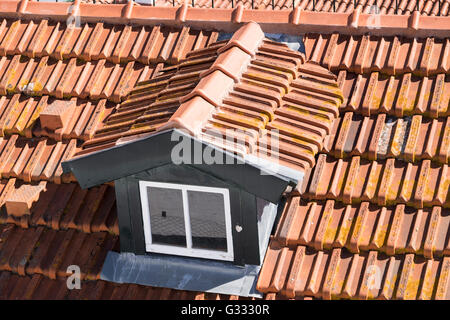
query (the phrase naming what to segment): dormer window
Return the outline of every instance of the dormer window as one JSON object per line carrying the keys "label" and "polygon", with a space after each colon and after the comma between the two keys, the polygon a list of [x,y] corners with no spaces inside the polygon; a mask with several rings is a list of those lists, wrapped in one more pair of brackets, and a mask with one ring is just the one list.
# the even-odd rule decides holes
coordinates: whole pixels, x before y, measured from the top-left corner
{"label": "dormer window", "polygon": [[[225,158],[225,152],[181,131],[173,129],[122,144],[117,147],[72,160],[69,164],[76,173],[79,183],[85,187],[95,185],[100,181],[114,180],[119,221],[120,243],[121,252],[129,252],[167,263],[175,258],[193,261],[201,265],[211,259],[220,264],[231,266],[260,265],[263,259],[278,210],[278,205],[282,193],[293,178],[288,178],[289,170],[278,175],[267,174],[264,169],[251,162],[245,162],[236,155],[227,152],[226,156],[232,159],[229,164],[207,164],[190,162],[181,164],[174,164],[172,160],[172,151],[180,141],[172,139],[174,135],[182,137],[190,144],[190,150],[200,150],[202,154],[213,149],[220,157]],[[140,150],[155,150],[159,148],[160,156],[156,157],[153,153],[149,156]],[[100,167],[96,170],[92,170],[93,165],[108,162],[108,171]],[[131,161],[126,160],[130,153],[138,155]],[[83,174],[78,174],[78,168],[87,173],[85,181]],[[90,169],[86,172],[81,167]]]}
{"label": "dormer window", "polygon": [[146,251],[150,252],[194,257],[230,261],[234,260],[231,226],[230,201],[229,192],[227,188],[218,188],[146,181],[139,181],[139,185]]}
{"label": "dormer window", "polygon": [[[267,39],[259,25],[250,22],[235,32],[228,42],[221,42],[188,56],[179,66],[161,69],[149,80],[141,82],[132,90],[128,99],[112,114],[96,137],[88,142],[77,156],[62,164],[65,173],[72,172],[83,189],[114,180],[120,235],[120,252],[109,252],[102,270],[101,278],[108,281],[131,282],[154,286],[250,296],[259,296],[255,291],[256,280],[275,224],[284,205],[283,192],[300,191],[304,177],[315,163],[315,154],[322,149],[324,139],[329,133],[343,98],[333,74],[315,64],[305,62],[304,55]],[[185,77],[194,70],[199,71],[199,77]],[[200,57],[208,57],[214,62],[206,64]],[[121,127],[116,126],[117,121],[125,121]],[[178,99],[172,99],[176,90]]]}

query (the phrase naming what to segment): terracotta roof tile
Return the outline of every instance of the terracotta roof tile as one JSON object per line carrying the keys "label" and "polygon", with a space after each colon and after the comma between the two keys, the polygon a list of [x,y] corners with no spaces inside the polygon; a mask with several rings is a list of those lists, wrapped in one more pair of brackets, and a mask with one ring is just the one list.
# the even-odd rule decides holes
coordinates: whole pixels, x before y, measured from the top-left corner
{"label": "terracotta roof tile", "polygon": [[312,296],[327,299],[333,298],[384,299],[449,299],[449,278],[450,258],[430,260],[411,254],[389,257],[375,251],[353,254],[344,249],[334,249],[330,251],[318,251],[302,246],[292,248],[282,247],[274,240],[270,245],[266,258],[263,270],[258,280],[257,289],[266,292],[280,292],[288,297],[301,296]]}
{"label": "terracotta roof tile", "polygon": [[[25,217],[26,221],[17,218],[14,214],[7,210],[2,210],[0,214],[0,223],[10,223],[20,226],[24,224],[28,227],[35,227],[44,226],[51,229],[58,230],[73,229],[81,231],[85,233],[100,232],[107,232],[117,235],[118,231],[117,216],[115,204],[115,195],[114,188],[108,185],[104,185],[87,190],[83,190],[75,183],[71,183],[58,185],[53,183],[47,183],[45,190],[40,191],[39,198],[29,209],[29,214]],[[23,188],[30,188],[29,184],[22,184],[19,180],[13,179],[3,179],[0,184],[0,203],[6,202]]]}
{"label": "terracotta roof tile", "polygon": [[40,119],[41,127],[46,128],[50,130],[55,130],[62,127],[66,126],[70,119],[70,115],[73,113],[75,105],[74,101],[68,101],[59,100],[47,105],[42,111],[39,117]]}
{"label": "terracotta roof tile", "polygon": [[356,156],[344,159],[337,159],[321,153],[314,169],[304,195],[307,199],[336,199],[347,204],[365,201],[380,205],[390,205],[403,203],[413,207],[420,208],[437,205],[448,208],[450,204],[449,192],[450,176],[447,164],[441,165],[433,163],[429,160],[423,160],[417,163],[409,163],[391,158],[385,160],[369,161]]}
{"label": "terracotta roof tile", "polygon": [[38,200],[42,191],[45,190],[46,183],[47,182],[43,181],[37,185],[22,184],[20,187],[15,189],[6,196],[5,201],[5,205],[8,215],[16,216],[17,217],[21,217],[25,215],[29,215],[32,204]]}
{"label": "terracotta roof tile", "polygon": [[350,36],[334,33],[330,35],[312,34],[305,36],[305,48],[308,53],[307,58],[324,66],[333,71],[344,70],[357,73],[379,72],[389,75],[400,75],[406,73],[422,76],[429,76],[441,73],[448,73],[450,68],[450,62],[448,58],[450,47],[450,39],[418,38],[384,37],[366,35],[360,36]]}
{"label": "terracotta roof tile", "polygon": [[[339,117],[335,119],[314,167],[300,189],[300,195],[290,195],[262,269],[258,284],[259,290],[292,298],[302,296],[348,299],[449,299],[448,261],[450,252],[448,212],[449,190],[447,131],[449,97],[447,93],[447,39],[308,34],[305,38],[306,57],[326,67],[335,74],[344,98]],[[379,286],[369,286],[366,282],[380,279]]]}
{"label": "terracotta roof tile", "polygon": [[[160,71],[161,75],[154,78],[149,81],[140,82],[130,93],[127,100],[120,104],[110,116],[106,120],[103,126],[96,131],[92,139],[84,144],[84,148],[95,146],[116,141],[122,137],[154,131],[167,122],[180,105],[180,98],[194,89],[200,78],[199,74],[210,66],[213,61],[206,59],[193,58],[189,58],[176,69],[177,71],[172,78],[167,77],[165,68]],[[167,70],[170,75],[171,70]]]}
{"label": "terracotta roof tile", "polygon": [[70,118],[66,119],[62,127],[54,130],[52,129],[42,128],[40,114],[45,112],[46,106],[66,101],[45,96],[39,97],[30,97],[20,94],[16,94],[11,96],[1,96],[0,101],[0,136],[19,134],[28,138],[35,136],[41,137],[49,137],[59,141],[66,139],[76,138],[82,140],[86,140],[92,137],[93,133],[99,126],[107,115],[112,111],[114,104],[108,102],[104,99],[97,101],[90,101],[74,98],[70,99],[75,105]]}
{"label": "terracotta roof tile", "polygon": [[335,200],[307,201],[293,196],[285,210],[284,218],[279,225],[274,238],[282,245],[292,247],[303,245],[311,247],[317,250],[330,250],[344,247],[352,253],[358,253],[372,250],[376,250],[390,255],[410,253],[424,256],[430,259],[450,255],[450,243],[448,239],[450,217],[442,207],[436,206],[431,208],[417,209],[400,204],[395,206],[385,207],[374,205],[364,201],[360,204],[344,204]]}
{"label": "terracotta roof tile", "polygon": [[45,138],[26,139],[13,134],[12,136],[0,138],[0,173],[2,177],[7,178],[15,177],[28,182],[45,180],[57,183],[66,182],[70,182],[73,178],[69,175],[63,175],[62,169],[60,165],[62,161],[70,158],[75,154],[77,147],[76,138],[66,142],[58,142]]}
{"label": "terracotta roof tile", "polygon": [[425,159],[430,159],[443,164],[449,164],[449,145],[450,121],[448,117],[444,118],[430,119],[426,118],[421,115],[416,115],[409,117],[398,118],[381,114],[376,116],[366,117],[358,115],[353,112],[345,112],[335,121],[333,133],[328,136],[323,150],[337,158],[346,158],[352,156],[361,156],[370,160],[378,160],[393,157],[411,162],[416,162]]}
{"label": "terracotta roof tile", "polygon": [[360,114],[369,115],[380,113],[386,113],[400,117],[407,115],[420,114],[425,116],[434,118],[447,116],[450,114],[449,103],[450,95],[448,95],[450,83],[449,76],[444,74],[428,77],[423,77],[415,76],[410,73],[406,73],[400,76],[388,76],[375,72],[368,74],[359,75],[344,71],[340,71],[338,77],[338,82],[346,98],[341,108],[346,111],[354,111]]}
{"label": "terracotta roof tile", "polygon": [[192,30],[188,27],[174,28],[157,26],[153,27],[147,26],[117,26],[100,22],[94,23],[84,23],[77,27],[69,27],[66,23],[56,22],[48,20],[33,20],[29,21],[23,20],[3,19],[0,25],[0,55],[20,55],[32,58],[47,56],[60,60],[64,59],[77,58],[87,61],[104,59],[113,63],[136,61],[145,64],[152,64],[162,62],[176,63],[183,59],[187,53],[194,49],[203,47],[217,39],[217,32]]}
{"label": "terracotta roof tile", "polygon": [[3,66],[3,71],[0,75],[0,94],[23,93],[29,95],[50,95],[60,99],[72,97],[89,98],[95,100],[104,98],[116,102],[120,102],[121,98],[125,96],[137,81],[145,80],[151,77],[152,68],[133,61],[122,64],[113,64],[103,59],[90,62],[77,61],[77,57],[66,60],[55,60],[47,57],[29,59],[23,56],[16,55],[1,58],[0,62]]}
{"label": "terracotta roof tile", "polygon": [[[72,111],[70,119],[62,127],[55,130],[50,130],[42,127],[41,121],[37,122],[33,129],[33,135],[40,137],[48,137],[58,141],[64,140],[75,139],[85,141],[91,139],[93,136],[95,131],[102,126],[103,122],[113,110],[114,104],[108,103],[105,98],[98,101],[88,101],[74,98],[70,100],[76,104]],[[46,101],[52,103],[59,100],[54,100],[50,98]]]}

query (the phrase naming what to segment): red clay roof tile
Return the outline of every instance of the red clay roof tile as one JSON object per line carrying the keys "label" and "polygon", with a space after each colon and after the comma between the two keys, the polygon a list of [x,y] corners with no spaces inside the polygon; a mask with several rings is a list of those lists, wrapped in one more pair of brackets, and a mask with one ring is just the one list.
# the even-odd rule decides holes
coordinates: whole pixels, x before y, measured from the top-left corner
{"label": "red clay roof tile", "polygon": [[341,108],[346,111],[353,111],[365,115],[370,115],[380,113],[386,113],[400,117],[407,115],[419,114],[434,118],[448,116],[450,113],[448,88],[450,84],[449,77],[444,74],[440,74],[430,77],[422,77],[414,76],[409,73],[399,76],[386,76],[376,72],[370,74],[358,75],[344,71],[339,72],[338,83],[346,98]]}
{"label": "red clay roof tile", "polygon": [[[344,159],[338,159],[326,155],[320,154],[307,188],[303,196],[309,199],[335,199],[348,204],[366,201],[383,206],[403,203],[413,207],[420,208],[437,205],[448,208],[450,204],[449,192],[450,176],[447,164],[441,165],[433,163],[429,160],[423,160],[417,163],[408,163],[390,158],[386,160],[369,161],[356,156]],[[304,184],[308,183],[305,179]]]}
{"label": "red clay roof tile", "polygon": [[448,278],[449,258],[430,260],[411,254],[389,257],[375,251],[353,254],[344,249],[334,249],[330,251],[318,251],[302,246],[292,248],[282,247],[274,241],[270,245],[266,258],[264,268],[258,280],[257,289],[266,292],[279,292],[288,297],[307,295],[325,299],[335,298],[382,299],[449,299]]}
{"label": "red clay roof tile", "polygon": [[[259,290],[285,295],[290,298],[309,295],[325,298],[443,299],[449,299],[448,260],[449,251],[447,211],[449,195],[448,185],[447,108],[449,97],[444,93],[447,79],[445,53],[439,53],[446,40],[410,40],[398,39],[399,51],[406,50],[399,61],[406,63],[398,67],[385,59],[392,58],[387,52],[392,38],[352,37],[333,35],[309,35],[306,40],[306,56],[329,67],[338,77],[338,82],[344,97],[340,117],[335,120],[314,168],[301,189],[300,196],[290,196],[263,266],[258,285]],[[366,283],[375,279],[374,272],[380,275],[380,286],[370,287]],[[430,76],[435,69],[439,74]]]}
{"label": "red clay roof tile", "polygon": [[[448,299],[449,283],[447,272],[449,251],[447,211],[449,195],[447,120],[448,98],[445,88],[447,84],[446,39],[424,38],[409,39],[388,37],[313,34],[305,36],[306,57],[331,69],[337,76],[344,98],[340,111],[340,117],[336,119],[322,149],[325,154],[319,154],[316,165],[301,189],[301,196],[290,196],[262,269],[258,289],[292,298],[308,295],[325,298]],[[365,283],[380,269],[381,282],[379,289],[369,289]],[[398,53],[393,56],[389,51],[398,46]]]}
{"label": "red clay roof tile", "polygon": [[46,138],[36,139],[27,139],[12,135],[13,136],[1,138],[1,143],[2,149],[0,152],[0,173],[2,177],[7,178],[15,177],[29,182],[45,180],[57,183],[66,182],[70,182],[73,178],[69,175],[63,175],[62,169],[60,165],[62,161],[71,158],[76,152],[77,147],[76,138],[66,142],[57,142]]}
{"label": "red clay roof tile", "polygon": [[421,115],[415,115],[411,117],[398,118],[386,116],[386,114],[380,114],[370,117],[359,116],[353,112],[346,112],[334,122],[334,132],[328,136],[323,150],[338,158],[345,158],[351,156],[361,156],[367,159],[376,160],[393,157],[411,162],[415,162],[425,159],[430,159],[443,164],[448,164],[449,158],[449,143],[448,139],[450,127],[450,122],[449,118],[426,119]]}
{"label": "red clay roof tile", "polygon": [[275,239],[282,245],[290,247],[301,245],[312,247],[317,250],[330,250],[344,247],[353,253],[375,250],[391,255],[397,254],[412,253],[430,258],[438,258],[450,254],[450,243],[447,239],[450,219],[442,207],[436,206],[431,208],[417,209],[400,204],[392,207],[382,207],[364,202],[360,204],[343,204],[336,200],[307,201],[296,197],[291,197],[285,211],[284,217],[278,227]]}
{"label": "red clay roof tile", "polygon": [[[113,187],[105,185],[87,190],[83,190],[75,183],[67,183],[59,185],[52,183],[47,183],[45,191],[39,186],[40,190],[39,199],[29,207],[29,214],[25,217],[27,221],[26,225],[30,227],[44,226],[56,230],[71,228],[87,233],[98,232],[108,232],[112,234],[118,235],[118,230],[117,217],[115,205],[115,193]],[[21,183],[15,179],[2,180],[0,184],[0,197],[1,203],[15,198],[15,194],[22,191],[20,189],[27,189],[33,186]],[[16,214],[5,209],[0,215],[0,223],[11,223],[19,226],[24,222],[15,218]]]}
{"label": "red clay roof tile", "polygon": [[330,35],[314,34],[307,35],[305,39],[305,50],[311,54],[307,58],[324,66],[333,71],[345,70],[359,74],[363,73],[378,72],[389,75],[400,75],[406,73],[423,76],[429,76],[441,73],[448,73],[450,66],[448,55],[450,48],[449,39],[420,38],[382,37],[366,35],[360,36],[350,36],[334,33]]}
{"label": "red clay roof tile", "polygon": [[100,22],[94,23],[85,23],[76,28],[69,27],[64,23],[47,20],[33,20],[29,21],[23,20],[3,19],[0,28],[0,55],[20,55],[34,58],[49,56],[58,60],[76,58],[88,61],[105,59],[113,63],[136,61],[146,64],[152,64],[160,62],[178,63],[187,53],[194,49],[203,47],[217,39],[217,32],[192,30],[188,27],[177,28],[138,26],[116,26]]}
{"label": "red clay roof tile", "polygon": [[56,100],[52,104],[48,104],[42,111],[39,116],[41,127],[45,129],[46,128],[50,130],[55,130],[66,126],[74,111],[75,104],[74,101],[70,101]]}
{"label": "red clay roof tile", "polygon": [[[171,24],[185,23],[193,27],[215,27],[229,32],[238,30],[238,24],[253,21],[259,23],[265,32],[271,32],[274,27],[280,32],[291,32],[298,26],[301,11],[301,23],[303,32],[335,32],[355,34],[363,34],[369,31],[375,34],[387,35],[439,36],[445,36],[445,17],[434,17],[421,16],[416,10],[410,15],[401,16],[385,15],[378,15],[374,26],[373,15],[357,6],[353,12],[341,13],[303,11],[298,7],[292,10],[273,10],[269,16],[264,10],[245,10],[242,4],[237,5],[235,9],[215,10],[214,20],[211,20],[211,9],[189,9],[189,4],[184,4],[179,8],[172,7],[158,8],[151,6],[134,6],[132,1],[126,4],[98,6],[76,2],[73,9],[72,4],[64,3],[39,3],[27,1],[11,1],[3,5],[3,11],[10,17],[43,19],[41,11],[45,10],[47,18],[58,20],[62,15],[73,20],[75,10],[87,21],[93,23],[100,21],[121,26],[133,22],[143,25],[154,25],[158,20]],[[55,39],[59,32],[53,32]]]}
{"label": "red clay roof tile", "polygon": [[21,217],[25,215],[29,215],[32,204],[38,200],[42,191],[45,190],[46,183],[47,182],[43,181],[37,185],[24,184],[7,195],[5,199],[5,205],[7,213],[12,216]]}
{"label": "red clay roof tile", "polygon": [[148,79],[151,75],[152,68],[133,61],[125,64],[113,64],[103,59],[90,62],[77,62],[76,57],[69,60],[58,60],[48,59],[48,56],[29,59],[19,55],[11,57],[2,57],[4,67],[0,83],[0,93],[4,94],[22,93],[29,95],[49,95],[60,99],[72,97],[89,98],[94,100],[107,99],[116,102],[120,102],[122,97],[126,95],[136,82]]}

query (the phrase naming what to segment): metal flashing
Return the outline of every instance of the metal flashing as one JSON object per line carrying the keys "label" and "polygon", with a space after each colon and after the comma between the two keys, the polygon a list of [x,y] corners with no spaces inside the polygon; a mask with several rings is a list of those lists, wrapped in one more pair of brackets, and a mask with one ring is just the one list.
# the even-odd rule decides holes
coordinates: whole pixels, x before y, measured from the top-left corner
{"label": "metal flashing", "polygon": [[[297,51],[303,53],[305,53],[305,46],[303,42],[303,36],[286,34],[280,33],[269,33],[265,32],[264,34],[266,38],[282,43],[286,44],[291,50]],[[233,33],[221,32],[220,31],[217,41],[229,40],[233,35]]]}
{"label": "metal flashing", "polygon": [[181,290],[197,291],[261,298],[263,295],[256,290],[256,283],[261,266],[247,265],[240,267],[228,262],[222,262],[175,256],[157,254],[141,255],[136,255],[132,253],[120,253],[109,251],[106,258],[100,275],[100,279],[107,281],[118,283],[132,283],[149,286],[169,288]]}
{"label": "metal flashing", "polygon": [[260,170],[264,170],[264,174],[269,174],[278,175],[284,177],[295,185],[301,185],[302,181],[303,181],[304,173],[300,171],[296,170],[280,164],[275,163],[271,161],[255,156],[251,154],[244,154],[245,162],[257,167],[262,169]]}

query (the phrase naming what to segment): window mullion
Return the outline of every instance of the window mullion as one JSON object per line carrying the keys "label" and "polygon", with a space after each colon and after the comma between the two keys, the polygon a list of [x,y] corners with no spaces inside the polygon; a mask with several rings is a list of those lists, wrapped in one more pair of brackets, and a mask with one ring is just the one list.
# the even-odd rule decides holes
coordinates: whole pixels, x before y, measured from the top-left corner
{"label": "window mullion", "polygon": [[187,191],[184,187],[182,190],[183,210],[185,222],[186,240],[186,244],[188,249],[192,249],[192,238],[190,221],[188,197],[187,196]]}

